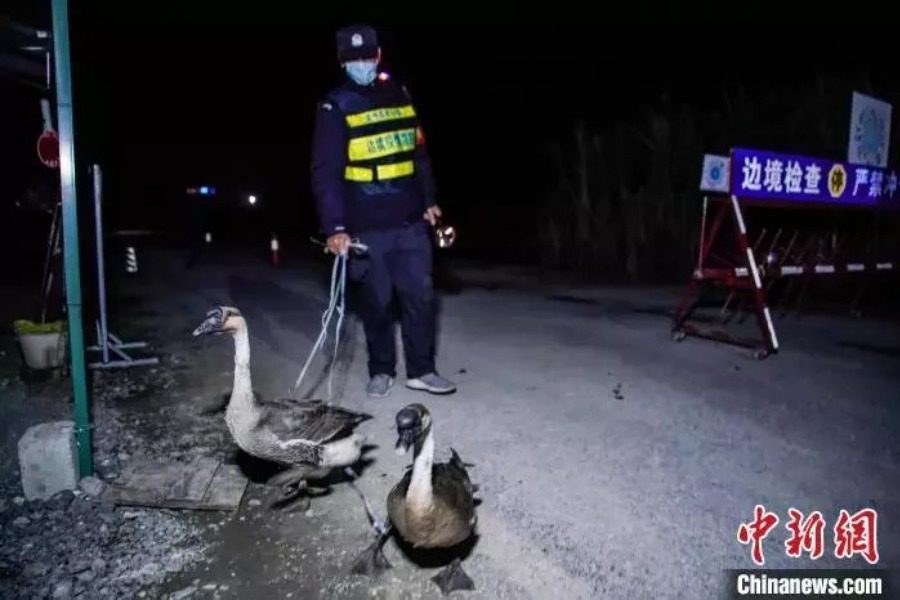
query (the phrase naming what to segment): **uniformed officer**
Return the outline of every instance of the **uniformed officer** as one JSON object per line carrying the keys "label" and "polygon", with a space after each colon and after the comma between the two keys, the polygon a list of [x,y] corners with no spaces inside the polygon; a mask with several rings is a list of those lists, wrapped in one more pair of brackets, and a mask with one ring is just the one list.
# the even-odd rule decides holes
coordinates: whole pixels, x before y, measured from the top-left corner
{"label": "uniformed officer", "polygon": [[349,258],[348,276],[361,284],[362,300],[361,312],[367,341],[369,377],[367,392],[372,397],[386,397],[396,377],[394,323],[391,310],[392,300],[397,292],[408,388],[442,394],[455,391],[455,385],[435,372],[435,306],[432,279],[432,246],[431,227],[442,214],[435,200],[435,185],[423,133],[407,90],[376,70],[382,54],[373,28],[361,24],[337,31],[338,60],[347,75],[345,83],[328,93],[317,109],[311,167],[313,190],[328,249],[335,254],[346,254],[352,236],[368,246],[368,253]]}

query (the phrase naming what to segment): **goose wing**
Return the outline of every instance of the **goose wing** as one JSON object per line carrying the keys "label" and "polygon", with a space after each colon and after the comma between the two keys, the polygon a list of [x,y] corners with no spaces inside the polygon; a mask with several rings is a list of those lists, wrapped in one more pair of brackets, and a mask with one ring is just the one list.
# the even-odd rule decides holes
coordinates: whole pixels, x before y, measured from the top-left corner
{"label": "goose wing", "polygon": [[435,496],[439,497],[454,509],[470,515],[474,513],[474,499],[475,487],[472,483],[465,468],[451,460],[452,462],[436,464],[433,467],[432,483]]}
{"label": "goose wing", "polygon": [[313,444],[321,444],[350,435],[359,424],[373,417],[369,414],[354,411],[341,407],[325,403],[320,400],[297,400],[283,399],[271,403],[266,408],[262,425],[268,428],[281,439],[304,440]]}
{"label": "goose wing", "polygon": [[470,523],[474,523],[475,508],[474,503],[474,495],[479,488],[470,479],[467,468],[474,465],[463,462],[456,450],[450,447],[451,457],[449,461],[440,465],[440,472],[436,471],[433,480],[436,492],[442,494],[459,510],[465,514]]}

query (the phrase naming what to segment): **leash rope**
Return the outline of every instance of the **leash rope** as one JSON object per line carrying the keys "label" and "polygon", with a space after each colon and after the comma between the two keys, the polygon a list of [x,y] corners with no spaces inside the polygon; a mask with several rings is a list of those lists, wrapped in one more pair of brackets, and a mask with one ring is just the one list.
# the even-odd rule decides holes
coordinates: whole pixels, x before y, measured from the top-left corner
{"label": "leash rope", "polygon": [[[327,338],[329,327],[334,316],[338,315],[335,330],[335,342],[329,369],[327,388],[327,401],[331,400],[332,395],[334,367],[337,360],[341,334],[345,314],[346,270],[348,258],[348,253],[336,255],[332,267],[329,301],[328,305],[321,318],[322,327],[318,337],[290,392],[296,391],[302,383],[315,356],[322,348]],[[369,249],[355,238],[350,245],[350,250],[363,253]],[[323,245],[320,241],[313,239],[316,244]]]}
{"label": "leash rope", "polygon": [[373,509],[366,496],[361,489],[357,486],[355,482],[359,475],[349,466],[344,469],[345,473],[351,478],[348,483],[362,499],[367,517],[374,530],[381,536],[386,536],[390,534],[392,529],[388,519],[381,519]]}
{"label": "leash rope", "polygon": [[326,309],[323,313],[321,321],[322,327],[314,345],[307,358],[291,391],[296,391],[302,383],[315,356],[321,349],[326,341],[330,324],[335,314],[338,313],[338,322],[335,332],[335,346],[332,361],[329,367],[329,372],[327,392],[327,400],[331,400],[334,364],[339,347],[340,331],[343,319],[345,301],[344,294],[346,271],[346,255],[337,255],[334,260],[332,268],[329,303]]}

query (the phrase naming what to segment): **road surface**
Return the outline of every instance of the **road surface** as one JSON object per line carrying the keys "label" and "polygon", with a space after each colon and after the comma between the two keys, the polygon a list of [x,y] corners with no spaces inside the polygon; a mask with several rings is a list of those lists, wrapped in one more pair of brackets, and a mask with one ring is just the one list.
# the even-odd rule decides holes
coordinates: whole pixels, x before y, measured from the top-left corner
{"label": "road surface", "polygon": [[[479,486],[479,536],[463,564],[478,586],[470,598],[717,598],[726,594],[725,569],[751,569],[750,547],[737,542],[738,525],[750,521],[758,503],[781,519],[762,544],[767,568],[869,567],[861,557],[837,560],[832,531],[841,510],[876,509],[881,568],[900,565],[900,362],[900,328],[896,323],[816,317],[780,321],[783,352],[765,361],[754,360],[747,351],[700,340],[671,341],[666,313],[674,306],[676,289],[594,288],[539,284],[535,278],[508,269],[459,271],[464,289],[441,299],[439,370],[460,384],[455,396],[435,397],[404,389],[402,374],[389,399],[365,398],[365,352],[361,326],[351,318],[336,374],[335,401],[376,416],[362,427],[376,446],[357,483],[384,514],[383,499],[410,459],[394,455],[393,415],[409,402],[424,402],[432,412],[439,457],[448,457],[450,445],[475,466],[470,471]],[[117,285],[118,320],[125,328],[150,338],[157,352],[183,357],[178,393],[147,401],[175,408],[162,436],[182,439],[222,425],[220,415],[202,409],[230,390],[232,347],[227,337],[193,339],[188,335],[211,305],[238,306],[249,323],[255,389],[264,397],[285,396],[318,332],[327,276],[322,268],[289,262],[277,268],[234,254],[214,254],[189,270],[163,252],[143,255],[140,275]],[[329,495],[314,499],[309,514],[272,513],[265,508],[266,489],[254,483],[239,514],[207,517],[208,560],[169,580],[160,591],[196,590],[213,581],[216,597],[360,598],[439,598],[438,590],[428,579],[440,565],[388,543],[386,553],[395,568],[375,582],[347,573],[353,557],[372,540],[360,499],[337,477]],[[786,556],[788,508],[821,512],[825,520],[825,555],[817,561]],[[187,455],[223,449],[189,443],[177,451]],[[321,380],[323,361],[312,372]]]}

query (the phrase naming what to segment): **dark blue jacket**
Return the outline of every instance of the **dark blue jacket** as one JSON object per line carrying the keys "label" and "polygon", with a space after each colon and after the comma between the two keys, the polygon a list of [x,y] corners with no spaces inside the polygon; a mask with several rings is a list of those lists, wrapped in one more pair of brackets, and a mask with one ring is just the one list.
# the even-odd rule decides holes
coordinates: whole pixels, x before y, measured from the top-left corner
{"label": "dark blue jacket", "polygon": [[[352,234],[365,231],[394,228],[422,220],[425,209],[436,204],[435,184],[431,164],[417,118],[400,119],[371,124],[364,117],[384,115],[378,109],[412,106],[407,90],[387,78],[379,77],[371,86],[359,86],[350,80],[328,93],[317,109],[311,161],[312,186],[322,230],[327,235],[345,231]],[[370,139],[389,136],[368,144],[373,152],[383,151],[385,146],[394,147],[395,140],[408,151],[390,156],[356,157],[351,161],[350,139],[363,138]],[[397,168],[397,160],[415,171],[409,176],[380,179],[381,169]],[[345,174],[348,166],[376,174],[370,181],[349,180]],[[408,134],[415,127],[415,148],[410,145]],[[353,127],[349,124],[348,117],[355,119]],[[401,137],[394,137],[399,128]]]}

